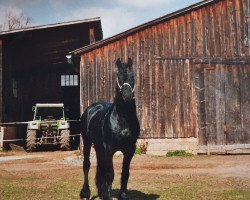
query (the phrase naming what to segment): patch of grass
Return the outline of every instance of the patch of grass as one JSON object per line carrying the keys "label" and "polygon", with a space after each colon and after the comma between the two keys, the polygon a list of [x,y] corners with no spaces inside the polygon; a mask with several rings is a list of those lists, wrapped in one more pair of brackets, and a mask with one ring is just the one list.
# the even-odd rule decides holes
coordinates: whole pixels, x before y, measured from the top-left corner
{"label": "patch of grass", "polygon": [[142,153],[142,152],[141,148],[139,148],[137,147],[135,151],[135,155],[141,155]]}
{"label": "patch of grass", "polygon": [[234,190],[228,191],[223,194],[223,199],[231,200],[246,199],[250,199],[250,192],[249,190],[237,189],[239,190]]}
{"label": "patch of grass", "polygon": [[168,157],[181,156],[182,157],[193,156],[193,154],[185,151],[170,151],[168,152],[167,152],[166,156]]}
{"label": "patch of grass", "polygon": [[79,199],[79,193],[82,182],[81,177],[81,173],[79,169],[78,174],[71,170],[63,170],[64,174],[57,170],[58,171],[51,171],[40,173],[26,173],[28,172],[20,173],[14,173],[2,176],[0,176],[0,194],[1,200],[16,199],[22,200],[27,199],[31,200],[42,199],[49,199],[53,200],[66,199]]}
{"label": "patch of grass", "polygon": [[[157,171],[149,173],[131,171],[131,176],[129,182],[128,195],[134,200],[167,200],[178,199],[182,200],[191,199],[195,200],[206,199],[223,200],[227,199],[232,200],[241,200],[250,199],[250,190],[246,188],[238,188],[238,181],[233,179],[232,180],[224,179],[218,179],[211,177],[206,177],[192,176],[188,177],[177,175],[172,175],[174,176],[163,174],[159,175]],[[30,172],[7,173],[0,175],[0,194],[1,200],[26,200],[49,199],[53,200],[70,199],[79,199],[79,195],[82,184],[82,168],[76,168],[74,169],[65,169],[62,171],[59,170],[45,171],[37,173]],[[120,182],[120,169],[117,169],[115,179],[113,185],[113,199],[116,200],[119,192]],[[89,177],[92,196],[96,196],[97,193],[94,181],[95,170],[90,170],[90,177]]]}
{"label": "patch of grass", "polygon": [[[206,174],[196,173],[196,168],[192,168],[195,158],[190,164],[186,158],[178,158],[168,160],[164,157],[140,156],[135,156],[134,160],[131,166],[129,183],[128,184],[128,194],[131,200],[187,200],[207,200],[211,199],[216,200],[245,200],[250,199],[249,177],[243,179],[234,177],[212,176]],[[26,164],[15,161],[12,164],[0,163],[0,200],[37,200],[44,199],[57,200],[61,199],[70,200],[79,199],[79,195],[83,182],[82,166],[71,166],[57,163],[52,164],[50,158],[46,168],[43,166],[47,163],[39,163],[35,164],[30,162]],[[122,156],[115,157],[115,176],[113,184],[113,199],[116,200],[119,192],[120,186]],[[91,193],[91,197],[96,196],[97,192],[95,184],[95,170],[96,164],[92,162],[89,177]],[[159,165],[159,169],[144,167],[147,162],[153,165]],[[26,168],[30,165],[30,170],[20,170],[21,166]],[[163,166],[172,160],[173,163],[168,164],[167,171]],[[213,157],[202,157],[199,161],[210,159]],[[197,168],[206,172],[207,168]],[[185,174],[181,172],[187,170]]]}

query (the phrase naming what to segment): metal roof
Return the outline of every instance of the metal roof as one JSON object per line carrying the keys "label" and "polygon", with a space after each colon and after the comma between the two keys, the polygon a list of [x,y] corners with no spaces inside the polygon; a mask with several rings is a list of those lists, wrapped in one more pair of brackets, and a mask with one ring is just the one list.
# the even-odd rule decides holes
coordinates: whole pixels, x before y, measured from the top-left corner
{"label": "metal roof", "polygon": [[64,26],[70,25],[83,23],[87,23],[96,21],[100,21],[101,20],[100,17],[95,17],[97,18],[93,18],[87,19],[79,20],[64,22],[57,23],[45,25],[42,25],[29,27],[18,29],[13,30],[9,31],[4,31],[0,32],[0,36],[3,35],[5,35],[15,33],[27,31],[37,30],[50,28]]}
{"label": "metal roof", "polygon": [[68,53],[70,54],[77,55],[82,54],[86,52],[88,52],[100,47],[108,44],[125,37],[127,36],[143,30],[158,24],[176,17],[183,15],[187,13],[201,8],[206,6],[224,0],[205,0],[198,3],[194,4],[190,6],[174,12],[166,15],[164,16],[148,22],[133,28],[121,33],[95,43],[83,47],[70,52]]}

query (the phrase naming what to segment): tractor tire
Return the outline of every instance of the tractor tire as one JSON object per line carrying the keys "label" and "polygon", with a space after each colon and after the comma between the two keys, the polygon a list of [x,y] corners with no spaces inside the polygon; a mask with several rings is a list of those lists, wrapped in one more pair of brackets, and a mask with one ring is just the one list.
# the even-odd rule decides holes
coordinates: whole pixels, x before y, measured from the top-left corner
{"label": "tractor tire", "polygon": [[26,143],[26,150],[29,152],[35,151],[34,150],[36,147],[36,130],[27,130]]}
{"label": "tractor tire", "polygon": [[60,149],[65,151],[66,150],[70,150],[70,131],[68,130],[61,130],[60,146]]}

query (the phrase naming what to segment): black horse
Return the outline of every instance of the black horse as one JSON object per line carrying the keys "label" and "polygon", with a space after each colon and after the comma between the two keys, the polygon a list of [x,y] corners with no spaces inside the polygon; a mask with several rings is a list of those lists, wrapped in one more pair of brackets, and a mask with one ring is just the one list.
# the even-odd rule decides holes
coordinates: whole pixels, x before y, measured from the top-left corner
{"label": "black horse", "polygon": [[82,126],[81,130],[84,143],[84,159],[83,163],[84,181],[83,187],[79,196],[83,199],[89,199],[90,195],[90,191],[88,178],[88,174],[90,167],[90,155],[91,145],[94,144],[97,158],[96,183],[99,199],[109,200],[112,199],[111,193],[114,176],[113,161],[113,156],[116,151],[121,151],[124,155],[123,160],[123,164],[121,178],[121,186],[119,194],[119,199],[123,200],[128,199],[127,192],[127,186],[129,175],[129,171],[130,163],[135,151],[136,146],[136,142],[139,136],[140,128],[136,113],[136,108],[134,94],[135,83],[132,68],[132,61],[129,57],[128,63],[122,63],[119,58],[116,62],[118,69],[116,88],[116,95],[113,103],[95,103],[91,105],[86,109],[81,118],[81,122]]}

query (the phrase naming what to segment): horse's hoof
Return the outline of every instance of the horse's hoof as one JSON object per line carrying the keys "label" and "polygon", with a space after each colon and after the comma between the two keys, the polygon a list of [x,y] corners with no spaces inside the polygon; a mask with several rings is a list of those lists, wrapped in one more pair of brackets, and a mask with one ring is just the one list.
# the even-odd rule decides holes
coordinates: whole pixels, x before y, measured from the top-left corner
{"label": "horse's hoof", "polygon": [[82,189],[80,193],[80,199],[83,200],[89,200],[90,198],[90,190],[88,189]]}
{"label": "horse's hoof", "polygon": [[129,200],[128,195],[124,192],[123,192],[119,194],[118,200]]}
{"label": "horse's hoof", "polygon": [[112,200],[112,196],[103,196],[98,198],[102,199],[100,200]]}
{"label": "horse's hoof", "polygon": [[112,200],[112,197],[103,197],[105,198],[101,198],[101,200]]}

